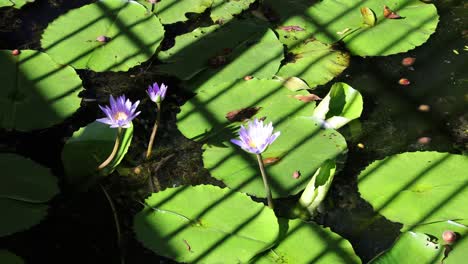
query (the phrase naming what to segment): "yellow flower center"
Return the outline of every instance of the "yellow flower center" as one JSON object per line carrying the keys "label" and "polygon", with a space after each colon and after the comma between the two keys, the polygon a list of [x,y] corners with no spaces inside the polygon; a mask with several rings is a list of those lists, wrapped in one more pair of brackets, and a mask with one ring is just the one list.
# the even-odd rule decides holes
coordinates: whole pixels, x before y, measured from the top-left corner
{"label": "yellow flower center", "polygon": [[114,119],[118,121],[125,120],[128,118],[127,114],[123,112],[118,112],[114,115]]}
{"label": "yellow flower center", "polygon": [[248,145],[253,148],[256,148],[256,145],[254,141],[253,140],[249,140]]}

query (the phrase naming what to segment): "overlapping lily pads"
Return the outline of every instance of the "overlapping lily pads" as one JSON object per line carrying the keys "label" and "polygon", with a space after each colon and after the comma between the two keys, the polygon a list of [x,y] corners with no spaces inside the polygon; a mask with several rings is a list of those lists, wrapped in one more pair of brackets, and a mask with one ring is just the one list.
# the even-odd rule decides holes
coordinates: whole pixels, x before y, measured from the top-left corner
{"label": "overlapping lily pads", "polygon": [[141,5],[134,1],[118,0],[102,0],[92,4],[73,10],[53,21],[46,29],[42,37],[41,45],[48,54],[61,64],[68,64],[78,69],[90,69],[96,71],[125,71],[149,59],[155,52],[163,38],[164,30],[159,20],[154,15],[148,15],[147,10]]}
{"label": "overlapping lily pads", "polygon": [[262,204],[253,202],[248,196],[226,189],[213,186],[203,185],[194,187],[190,186],[167,189],[161,192],[155,193],[145,200],[146,207],[134,217],[134,228],[138,240],[145,246],[158,254],[171,258],[179,262],[204,263],[246,263],[257,254],[271,247],[277,238],[279,230],[278,223],[273,211]]}
{"label": "overlapping lily pads", "polygon": [[393,221],[402,223],[405,229],[418,225],[449,220],[468,220],[468,211],[466,205],[468,201],[468,157],[454,154],[433,152],[415,152],[395,155],[374,162],[365,169],[359,176],[359,190],[363,198],[370,202],[376,211]]}
{"label": "overlapping lily pads", "polygon": [[[282,1],[266,1],[274,10],[282,16],[283,26],[298,26],[304,29],[296,42],[303,38],[312,36],[325,43],[333,43],[342,40],[347,48],[352,54],[362,56],[379,56],[395,54],[410,50],[426,42],[432,33],[434,33],[438,23],[438,17],[436,8],[433,4],[429,4],[416,0],[392,0],[388,1],[378,0],[368,0],[357,2],[350,0],[325,0],[314,5],[302,4],[309,7],[302,10],[294,9],[289,12],[281,11],[283,7]],[[361,8],[366,8],[375,14],[375,23],[371,25],[366,24],[361,12]],[[388,6],[390,10],[396,12],[401,18],[384,17],[384,5]]]}
{"label": "overlapping lily pads", "polygon": [[182,0],[184,1],[176,0],[166,0],[154,1],[154,4],[147,0],[136,0],[140,3],[145,6],[148,10],[153,12],[160,19],[163,24],[171,24],[176,22],[180,22],[188,20],[186,13],[201,13],[211,6],[214,0]]}
{"label": "overlapping lily pads", "polygon": [[77,95],[82,89],[82,84],[80,78],[71,67],[62,66],[56,63],[46,54],[38,51],[28,50],[21,50],[19,54],[15,56],[8,50],[0,50],[0,80],[2,80],[2,89],[0,89],[0,127],[8,129],[13,129],[25,131],[46,128],[60,122],[69,117],[79,108],[81,100]]}
{"label": "overlapping lily pads", "polygon": [[291,263],[300,264],[304,263],[325,264],[333,263],[335,264],[344,263],[348,264],[355,263],[361,263],[361,260],[356,255],[351,244],[346,240],[340,236],[334,233],[328,228],[323,228],[314,223],[306,223],[300,220],[295,220],[279,219],[280,224],[280,228],[284,230],[279,239],[279,243],[265,254],[258,258],[252,263],[265,264],[270,264]]}
{"label": "overlapping lily pads", "polygon": [[180,79],[187,80],[199,73],[205,71],[195,84],[191,83],[190,87],[198,86],[208,81],[212,84],[242,78],[248,75],[260,78],[268,78],[273,76],[277,71],[283,58],[283,47],[274,34],[267,26],[259,22],[249,21],[234,21],[222,26],[217,25],[197,29],[189,33],[176,37],[176,43],[174,47],[157,55],[165,64],[158,66],[158,72],[174,75]]}
{"label": "overlapping lily pads", "polygon": [[325,84],[338,75],[349,65],[349,53],[334,49],[332,45],[324,44],[316,40],[311,40],[290,50],[291,61],[281,67],[277,75],[285,79],[292,77],[298,77],[306,81],[310,88],[313,88],[319,85]]}
{"label": "overlapping lily pads", "polygon": [[[273,197],[282,197],[295,194],[302,190],[318,168],[325,160],[334,158],[346,149],[346,143],[343,137],[335,130],[322,130],[320,125],[311,118],[315,102],[304,103],[295,97],[308,94],[304,91],[293,92],[282,86],[282,82],[270,80],[258,80],[254,79],[249,81],[239,81],[233,84],[229,82],[200,91],[197,95],[182,107],[182,111],[178,116],[178,126],[182,133],[189,138],[205,142],[203,158],[205,167],[210,170],[211,174],[222,181],[231,188],[260,197],[265,197],[264,187],[259,173],[255,156],[248,154],[228,141],[238,136],[233,133],[239,128],[240,122],[253,116],[266,118],[265,122],[273,122],[276,130],[281,131],[281,136],[267,150],[264,154],[264,159],[276,161],[266,167],[271,181]],[[303,175],[298,179],[293,178],[292,174],[297,170]]]}
{"label": "overlapping lily pads", "polygon": [[117,129],[96,121],[75,132],[69,140],[65,144],[62,153],[62,159],[66,176],[70,184],[74,185],[78,189],[85,189],[96,182],[100,176],[112,173],[119,164],[127,152],[132,140],[133,132],[133,126],[124,130],[121,136],[119,148],[113,160],[99,172],[96,168],[111,154],[117,134]]}
{"label": "overlapping lily pads", "polygon": [[34,0],[0,0],[0,8],[3,7],[11,7],[19,9],[23,7],[23,6],[27,4],[36,1]]}
{"label": "overlapping lily pads", "polygon": [[0,211],[5,212],[0,219],[0,236],[6,236],[29,228],[38,223],[46,216],[48,207],[47,203],[59,192],[56,178],[51,174],[50,170],[30,160],[15,154],[0,154],[0,165],[2,169],[2,173],[0,176]]}

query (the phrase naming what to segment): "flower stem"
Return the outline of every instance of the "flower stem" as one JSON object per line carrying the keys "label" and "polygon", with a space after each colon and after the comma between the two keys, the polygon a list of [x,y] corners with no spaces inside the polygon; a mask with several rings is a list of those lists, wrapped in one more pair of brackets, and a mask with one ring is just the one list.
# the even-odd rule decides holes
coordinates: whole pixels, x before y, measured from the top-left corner
{"label": "flower stem", "polygon": [[119,149],[121,134],[122,136],[122,128],[120,127],[119,126],[118,130],[114,146],[112,151],[108,158],[102,163],[98,167],[99,171],[100,170],[107,166],[114,158],[117,153],[118,147]]}
{"label": "flower stem", "polygon": [[150,138],[146,154],[146,159],[150,159],[149,158],[151,155],[153,145],[157,130],[159,125],[160,119],[161,113],[160,115],[161,109],[161,107],[159,103],[157,103],[157,118],[154,124],[152,132]]}
{"label": "flower stem", "polygon": [[267,177],[265,172],[263,160],[261,154],[256,154],[257,158],[263,181],[267,197],[268,205],[271,209],[274,209],[272,196],[270,188],[268,182]]}
{"label": "flower stem", "polygon": [[121,234],[120,225],[118,217],[116,208],[110,196],[104,187],[100,184],[99,185],[105,196],[111,208],[113,215],[116,230],[117,242],[120,252],[120,256],[121,264],[125,264],[125,256],[123,247],[122,242],[122,238]]}

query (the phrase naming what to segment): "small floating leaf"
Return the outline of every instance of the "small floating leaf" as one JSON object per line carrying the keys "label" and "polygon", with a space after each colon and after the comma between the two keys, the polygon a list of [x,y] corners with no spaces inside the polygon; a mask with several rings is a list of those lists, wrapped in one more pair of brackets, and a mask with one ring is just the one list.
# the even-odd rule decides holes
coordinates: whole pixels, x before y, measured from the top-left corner
{"label": "small floating leaf", "polygon": [[22,8],[26,4],[35,2],[35,0],[0,0],[0,8],[3,7],[12,7],[18,9]]}
{"label": "small floating leaf", "polygon": [[371,9],[367,7],[362,7],[360,10],[363,20],[364,24],[371,27],[375,25],[377,19],[375,14],[372,9]]}

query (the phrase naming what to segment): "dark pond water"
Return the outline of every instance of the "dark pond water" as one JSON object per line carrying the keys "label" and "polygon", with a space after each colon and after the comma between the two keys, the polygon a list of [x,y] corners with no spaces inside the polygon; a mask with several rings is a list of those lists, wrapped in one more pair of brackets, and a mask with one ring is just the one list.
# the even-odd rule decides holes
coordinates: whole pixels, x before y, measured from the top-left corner
{"label": "dark pond water", "polygon": [[[468,42],[468,5],[465,1],[448,0],[435,2],[441,19],[437,31],[423,46],[405,54],[373,58],[352,58],[350,67],[337,78],[359,90],[364,97],[365,109],[360,121],[351,124],[340,131],[347,138],[349,149],[346,164],[337,176],[324,205],[324,211],[314,220],[336,231],[352,243],[357,253],[365,263],[383,250],[389,247],[398,235],[400,226],[374,214],[370,205],[361,199],[357,190],[356,175],[372,161],[390,155],[407,151],[434,150],[455,153],[466,153],[468,141],[468,116],[466,110],[468,99],[468,51],[464,50]],[[211,179],[201,162],[201,146],[184,138],[176,128],[175,118],[180,106],[190,95],[179,89],[177,80],[153,74],[151,62],[125,73],[97,73],[79,70],[86,90],[82,95],[87,98],[96,98],[98,102],[105,101],[109,94],[127,93],[132,97],[142,98],[147,85],[155,81],[163,81],[169,85],[171,90],[162,112],[162,122],[155,147],[156,158],[135,168],[135,162],[141,161],[154,115],[150,104],[142,102],[143,112],[135,124],[134,142],[122,169],[114,175],[103,180],[103,185],[115,200],[123,231],[124,245],[127,263],[172,263],[143,248],[134,238],[131,227],[133,215],[141,209],[135,199],[143,199],[149,192],[142,175],[149,170],[155,175],[156,187],[162,189],[183,184],[218,183]],[[120,258],[111,210],[100,189],[96,187],[85,193],[71,194],[64,185],[64,193],[55,199],[46,220],[30,230],[0,239],[0,248],[6,248],[25,258],[28,263],[118,263]],[[38,0],[20,10],[0,8],[0,49],[40,49],[39,40],[44,28],[54,19],[69,10],[93,1],[76,0]],[[52,168],[57,175],[61,175],[60,153],[65,139],[76,129],[94,120],[99,114],[96,102],[83,102],[83,108],[67,122],[49,129],[31,133],[0,132],[0,151],[20,153]],[[168,27],[169,35],[186,31],[198,21]],[[401,60],[408,56],[417,58],[412,68],[401,66]],[[397,83],[400,78],[408,78],[412,84],[404,86]],[[329,85],[316,90],[320,96],[327,93]],[[164,43],[170,45],[172,36],[168,36]]]}

